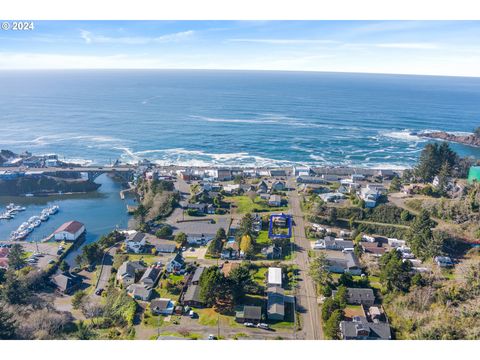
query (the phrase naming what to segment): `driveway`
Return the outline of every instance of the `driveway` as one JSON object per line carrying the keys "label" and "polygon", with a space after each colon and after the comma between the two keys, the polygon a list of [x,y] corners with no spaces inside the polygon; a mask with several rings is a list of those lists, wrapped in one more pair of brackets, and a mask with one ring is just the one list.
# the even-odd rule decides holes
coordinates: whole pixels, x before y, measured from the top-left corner
{"label": "driveway", "polygon": [[105,289],[108,283],[108,281],[111,275],[111,273],[113,262],[113,258],[116,252],[117,248],[114,246],[107,251],[104,256],[103,259],[99,275],[93,296],[98,297],[99,296],[94,293],[99,289]]}

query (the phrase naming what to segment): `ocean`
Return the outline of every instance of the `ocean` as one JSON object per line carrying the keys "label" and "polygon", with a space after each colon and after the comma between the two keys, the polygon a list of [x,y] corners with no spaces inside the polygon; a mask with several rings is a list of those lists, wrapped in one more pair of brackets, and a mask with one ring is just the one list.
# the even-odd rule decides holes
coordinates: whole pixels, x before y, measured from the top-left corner
{"label": "ocean", "polygon": [[[480,78],[296,72],[159,70],[80,70],[76,71],[0,71],[0,148],[20,152],[26,150],[39,154],[58,153],[62,159],[89,164],[106,164],[118,159],[129,163],[146,158],[159,164],[262,166],[287,166],[295,164],[322,165],[347,165],[365,167],[404,168],[413,165],[427,140],[409,134],[413,131],[440,130],[455,132],[471,132],[475,126],[480,126]],[[453,144],[453,148],[462,155],[480,157],[480,149]]]}

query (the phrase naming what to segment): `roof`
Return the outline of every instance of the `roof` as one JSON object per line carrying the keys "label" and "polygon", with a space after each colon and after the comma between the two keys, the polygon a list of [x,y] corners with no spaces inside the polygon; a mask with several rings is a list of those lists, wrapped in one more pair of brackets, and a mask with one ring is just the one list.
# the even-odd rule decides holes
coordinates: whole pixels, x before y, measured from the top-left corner
{"label": "roof", "polygon": [[281,202],[282,199],[280,195],[271,195],[269,199],[270,201]]}
{"label": "roof", "polygon": [[285,306],[284,291],[281,287],[277,286],[269,286],[267,293],[267,310],[269,314],[278,314],[283,316],[285,313]]}
{"label": "roof", "polygon": [[198,267],[195,271],[192,278],[192,282],[198,282],[200,280],[201,276],[203,273],[205,269],[205,267]]}
{"label": "roof", "polygon": [[268,270],[268,284],[277,285],[282,285],[282,269],[280,268],[269,267]]}
{"label": "roof", "polygon": [[198,285],[190,285],[187,290],[184,296],[183,301],[191,301],[200,302],[201,304],[202,301],[200,297],[200,286]]}
{"label": "roof", "polygon": [[262,308],[259,306],[244,306],[243,311],[243,318],[248,319],[256,319],[260,320],[262,315]]}
{"label": "roof", "polygon": [[[360,302],[361,303],[366,302],[375,301],[375,298],[373,290],[369,288],[347,288],[347,302],[350,303],[356,303]],[[335,291],[332,291],[332,296],[336,296],[337,290],[333,290]]]}
{"label": "roof", "polygon": [[145,280],[150,280],[153,282],[155,282],[160,274],[160,268],[158,267],[149,267],[145,272],[140,280],[141,283],[145,282]]}
{"label": "roof", "polygon": [[230,263],[224,263],[221,271],[227,278],[233,269],[240,267],[240,264],[238,263],[234,263],[228,262]]}
{"label": "roof", "polygon": [[162,298],[158,299],[155,299],[151,301],[151,303],[150,307],[153,308],[160,310],[163,310],[168,308],[171,301],[170,299]]}
{"label": "roof", "polygon": [[140,242],[144,239],[145,235],[144,233],[140,232],[136,232],[132,234],[131,234],[127,237],[127,241],[130,242]]}
{"label": "roof", "polygon": [[156,249],[160,251],[161,250],[171,251],[173,252],[176,248],[177,247],[176,243],[169,241],[171,242],[161,242],[156,244],[155,247]]}
{"label": "roof", "polygon": [[130,293],[134,296],[138,296],[142,298],[149,298],[151,294],[152,291],[151,288],[145,286],[141,284],[131,284],[127,289],[129,293]]}
{"label": "roof", "polygon": [[173,259],[172,258],[171,262],[175,262],[180,264],[184,264],[184,260],[181,254],[179,253],[177,253]]}
{"label": "roof", "polygon": [[73,234],[74,234],[79,231],[83,226],[84,228],[84,224],[77,221],[69,221],[71,222],[67,222],[62,225],[54,232],[55,234],[61,232],[67,232]]}
{"label": "roof", "polygon": [[64,291],[69,289],[71,287],[78,281],[77,278],[70,275],[63,274],[59,274],[55,276],[54,276],[52,280],[60,290]]}
{"label": "roof", "polygon": [[375,339],[380,339],[387,340],[391,339],[391,334],[390,327],[387,323],[379,322],[378,323],[368,322],[363,316],[356,321],[342,321],[340,324],[340,328],[344,338],[353,338],[357,337],[357,331],[361,329],[367,330],[369,333],[368,338]]}
{"label": "roof", "polygon": [[118,269],[117,273],[121,276],[125,274],[130,275],[128,276],[134,277],[137,270],[141,270],[145,267],[138,261],[124,261]]}

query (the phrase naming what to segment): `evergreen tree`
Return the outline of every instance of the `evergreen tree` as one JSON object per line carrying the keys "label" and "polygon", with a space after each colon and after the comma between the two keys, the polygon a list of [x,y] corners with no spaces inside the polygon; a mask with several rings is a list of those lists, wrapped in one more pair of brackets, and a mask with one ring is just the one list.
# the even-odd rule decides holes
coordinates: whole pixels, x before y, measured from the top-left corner
{"label": "evergreen tree", "polygon": [[26,302],[26,300],[30,294],[30,292],[25,283],[24,279],[19,279],[13,270],[9,269],[6,274],[6,279],[0,291],[0,298],[6,302],[12,304],[21,304]]}
{"label": "evergreen tree", "polygon": [[14,244],[11,248],[11,249],[8,256],[9,264],[10,267],[16,270],[20,269],[24,267],[26,263],[25,258],[25,253],[22,245],[18,244]]}
{"label": "evergreen tree", "polygon": [[407,292],[410,286],[411,276],[410,272],[412,266],[410,261],[403,262],[400,252],[394,249],[386,253],[380,258],[380,281],[388,291],[398,291]]}
{"label": "evergreen tree", "polygon": [[212,306],[216,304],[217,296],[225,284],[225,279],[223,275],[219,270],[218,266],[213,266],[206,269],[202,274],[199,285],[200,287],[200,297],[204,303],[208,306]]}
{"label": "evergreen tree", "polygon": [[411,227],[408,232],[407,236],[410,245],[414,254],[419,258],[424,259],[437,255],[439,250],[438,245],[434,246],[434,241],[433,234],[431,228],[434,225],[430,218],[428,211],[422,209],[419,214],[412,223]]}
{"label": "evergreen tree", "polygon": [[328,269],[328,261],[324,253],[320,253],[317,257],[312,260],[310,264],[309,273],[310,276],[316,284],[320,287],[328,285],[332,282],[332,276]]}
{"label": "evergreen tree", "polygon": [[16,331],[15,322],[12,314],[8,312],[2,304],[0,304],[0,340],[5,340],[14,339],[16,335]]}
{"label": "evergreen tree", "polygon": [[474,135],[478,138],[480,138],[480,127],[476,127],[478,128],[474,129]]}
{"label": "evergreen tree", "polygon": [[447,192],[449,177],[451,173],[451,165],[446,160],[442,165],[438,174],[438,181],[437,190],[440,195],[444,196],[448,193]]}
{"label": "evergreen tree", "polygon": [[239,300],[246,294],[248,288],[253,286],[254,284],[251,274],[247,266],[243,265],[236,268],[231,271],[228,278],[230,285],[232,289],[232,293],[235,301]]}
{"label": "evergreen tree", "polygon": [[174,238],[174,241],[182,246],[182,245],[186,244],[187,240],[187,235],[185,233],[181,232],[180,232],[176,234]]}
{"label": "evergreen tree", "polygon": [[400,191],[402,183],[401,182],[400,178],[396,177],[394,177],[391,182],[390,184],[389,191],[392,192],[396,192]]}
{"label": "evergreen tree", "polygon": [[69,271],[70,267],[66,261],[64,260],[63,260],[60,265],[60,270],[65,273]]}
{"label": "evergreen tree", "polygon": [[415,176],[419,178],[422,182],[431,182],[437,173],[441,163],[439,163],[438,158],[438,143],[428,143],[422,151],[418,163],[414,170]]}
{"label": "evergreen tree", "polygon": [[340,323],[343,319],[344,317],[344,312],[341,310],[335,310],[326,322],[324,328],[325,336],[329,339],[340,339],[341,334],[340,331]]}

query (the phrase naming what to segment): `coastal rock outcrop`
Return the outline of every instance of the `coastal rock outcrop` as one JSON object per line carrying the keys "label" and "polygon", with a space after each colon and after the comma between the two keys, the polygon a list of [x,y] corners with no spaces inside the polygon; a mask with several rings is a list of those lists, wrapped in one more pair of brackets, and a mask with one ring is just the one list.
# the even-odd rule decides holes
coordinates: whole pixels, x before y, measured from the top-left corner
{"label": "coastal rock outcrop", "polygon": [[466,145],[480,147],[480,137],[474,134],[464,135],[458,135],[442,131],[437,131],[435,132],[430,132],[418,134],[419,136],[424,137],[443,140],[447,141],[460,143]]}

